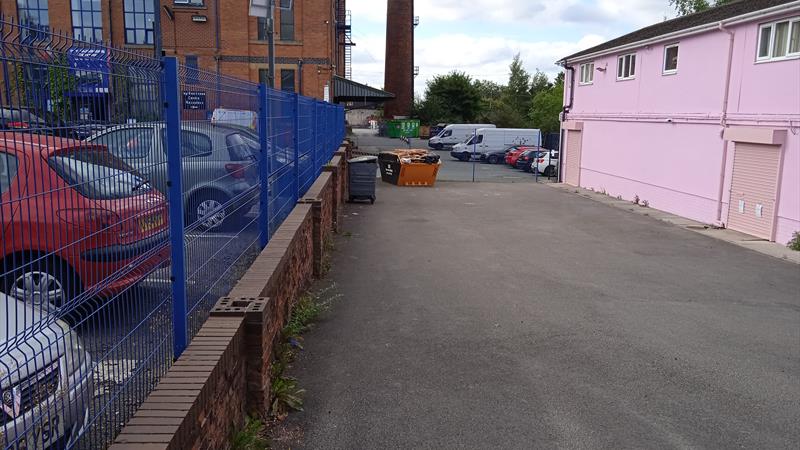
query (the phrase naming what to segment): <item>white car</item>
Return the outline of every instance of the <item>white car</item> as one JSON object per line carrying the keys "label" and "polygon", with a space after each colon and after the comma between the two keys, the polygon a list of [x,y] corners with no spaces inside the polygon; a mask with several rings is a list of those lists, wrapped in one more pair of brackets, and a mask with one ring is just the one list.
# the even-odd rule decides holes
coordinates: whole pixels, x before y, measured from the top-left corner
{"label": "white car", "polygon": [[84,350],[79,338],[67,324],[48,315],[15,298],[0,293],[0,382],[0,443],[3,447],[16,449],[71,448],[78,437],[82,435],[88,421],[90,404],[93,394],[92,366],[89,354]]}
{"label": "white car", "polygon": [[556,176],[558,169],[559,150],[548,150],[544,149],[544,151],[540,152],[537,158],[535,158],[531,164],[531,172],[534,173],[537,171],[544,176],[549,177]]}

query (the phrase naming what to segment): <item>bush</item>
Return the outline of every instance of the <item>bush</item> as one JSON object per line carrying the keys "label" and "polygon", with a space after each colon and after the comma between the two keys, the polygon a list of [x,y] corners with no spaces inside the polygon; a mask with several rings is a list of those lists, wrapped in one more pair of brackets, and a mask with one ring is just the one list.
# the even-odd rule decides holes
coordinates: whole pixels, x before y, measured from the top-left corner
{"label": "bush", "polygon": [[796,251],[800,251],[800,231],[795,231],[793,235],[792,239],[788,242],[787,247],[792,250]]}

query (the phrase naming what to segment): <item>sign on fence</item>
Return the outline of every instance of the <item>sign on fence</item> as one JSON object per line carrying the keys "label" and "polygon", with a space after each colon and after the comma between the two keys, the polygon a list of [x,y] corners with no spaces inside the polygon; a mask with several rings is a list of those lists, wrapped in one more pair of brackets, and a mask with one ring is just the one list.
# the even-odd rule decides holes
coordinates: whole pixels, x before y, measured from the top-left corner
{"label": "sign on fence", "polygon": [[202,91],[183,91],[183,109],[188,110],[203,110],[207,109],[206,104],[206,92]]}

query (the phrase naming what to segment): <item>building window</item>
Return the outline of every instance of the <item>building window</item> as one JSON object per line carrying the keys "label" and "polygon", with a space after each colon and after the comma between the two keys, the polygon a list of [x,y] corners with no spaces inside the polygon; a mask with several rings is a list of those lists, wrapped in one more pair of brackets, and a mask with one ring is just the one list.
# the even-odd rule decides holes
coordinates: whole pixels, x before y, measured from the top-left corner
{"label": "building window", "polygon": [[43,31],[49,31],[48,0],[17,0],[18,12],[20,24],[24,26]]}
{"label": "building window", "polygon": [[677,73],[678,65],[678,58],[679,46],[676,44],[672,45],[665,46],[664,51],[664,58],[662,74],[673,74]]}
{"label": "building window", "polygon": [[580,80],[579,84],[584,85],[591,84],[593,83],[594,63],[580,64]]}
{"label": "building window", "polygon": [[264,41],[268,40],[267,19],[263,17],[257,17],[257,39],[260,41]]}
{"label": "building window", "polygon": [[124,0],[125,43],[129,44],[153,44],[154,40],[153,26],[154,22],[154,2],[151,0]]}
{"label": "building window", "polygon": [[280,40],[287,41],[295,41],[294,9],[294,0],[280,0]]}
{"label": "building window", "polygon": [[266,69],[260,68],[262,69],[258,69],[258,82],[267,85],[269,85],[269,73],[268,69]]}
{"label": "building window", "polygon": [[800,17],[793,18],[771,23],[759,25],[759,39],[757,49],[757,61],[781,60],[791,58],[800,57]]}
{"label": "building window", "polygon": [[200,75],[199,70],[198,56],[190,55],[185,56],[186,78],[186,84],[198,84]]}
{"label": "building window", "polygon": [[618,65],[617,80],[627,80],[635,78],[636,58],[636,53],[632,54],[623,55],[618,57]]}
{"label": "building window", "polygon": [[72,18],[72,27],[73,35],[75,39],[93,42],[101,42],[103,38],[102,35],[102,21],[101,4],[100,0],[71,0]]}
{"label": "building window", "polygon": [[291,69],[281,69],[281,90],[288,92],[295,92],[295,70]]}

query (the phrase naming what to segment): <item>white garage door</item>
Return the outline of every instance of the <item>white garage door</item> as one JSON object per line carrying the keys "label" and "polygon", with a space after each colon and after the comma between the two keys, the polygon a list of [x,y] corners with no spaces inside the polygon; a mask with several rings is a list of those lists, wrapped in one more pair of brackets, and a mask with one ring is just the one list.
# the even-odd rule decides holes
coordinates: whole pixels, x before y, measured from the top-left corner
{"label": "white garage door", "polygon": [[580,169],[582,138],[582,131],[573,130],[568,131],[566,152],[565,175],[564,179],[567,184],[575,186],[580,186]]}
{"label": "white garage door", "polygon": [[776,189],[779,170],[781,146],[736,142],[735,147],[733,172],[731,186],[731,194],[727,224],[728,228],[768,240],[772,240],[774,218],[776,203]]}

